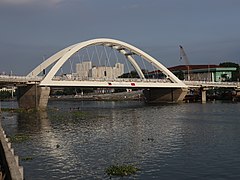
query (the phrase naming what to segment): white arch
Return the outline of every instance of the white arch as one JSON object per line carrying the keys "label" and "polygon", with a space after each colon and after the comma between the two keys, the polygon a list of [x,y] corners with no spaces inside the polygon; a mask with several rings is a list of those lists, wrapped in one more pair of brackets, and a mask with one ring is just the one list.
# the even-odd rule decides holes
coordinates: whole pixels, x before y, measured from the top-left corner
{"label": "white arch", "polygon": [[186,85],[180,80],[171,72],[168,69],[155,59],[146,53],[139,49],[127,43],[118,40],[105,38],[98,38],[100,39],[95,39],[82,42],[68,47],[60,51],[49,58],[37,67],[30,73],[29,72],[28,76],[37,76],[41,71],[41,70],[46,68],[55,62],[57,63],[51,68],[51,69],[42,81],[40,85],[43,84],[49,84],[51,83],[54,76],[57,72],[68,59],[75,53],[81,49],[92,45],[103,45],[112,47],[115,49],[119,50],[120,53],[125,54],[130,62],[134,67],[138,73],[141,78],[145,78],[144,77],[140,68],[133,58],[130,56],[126,54],[126,49],[133,53],[134,53],[142,57],[150,63],[152,64],[164,73],[172,82],[182,86],[185,87]]}
{"label": "white arch", "polygon": [[71,49],[74,45],[73,45],[71,46],[70,46],[58,52],[52,56],[47,59],[39,65],[32,71],[26,76],[29,77],[34,77],[40,74],[43,70],[44,69],[45,69],[52,64],[58,60],[63,56],[64,56],[65,53]]}

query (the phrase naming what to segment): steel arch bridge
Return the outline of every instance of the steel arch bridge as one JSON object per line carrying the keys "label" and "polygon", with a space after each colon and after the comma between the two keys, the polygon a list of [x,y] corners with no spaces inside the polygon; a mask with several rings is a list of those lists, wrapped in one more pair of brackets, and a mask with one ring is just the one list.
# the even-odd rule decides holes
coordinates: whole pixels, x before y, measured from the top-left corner
{"label": "steel arch bridge", "polygon": [[[125,42],[113,39],[105,38],[101,38],[97,39],[94,39],[78,43],[70,46],[58,52],[47,59],[43,62],[26,76],[30,78],[32,77],[36,77],[40,74],[42,70],[52,66],[50,70],[42,80],[39,84],[39,86],[70,86],[93,87],[109,87],[110,84],[112,88],[113,87],[128,87],[149,88],[153,87],[186,88],[188,87],[163,65],[158,61],[146,53],[132,45]],[[53,78],[59,70],[70,58],[72,56],[77,52],[84,48],[91,46],[101,45],[107,47],[109,47],[117,51],[125,56],[128,61],[129,61],[136,71],[140,79],[135,82],[128,83],[124,81],[115,80],[97,81],[85,80],[87,81],[71,80],[57,80]],[[166,77],[170,81],[157,81],[159,82],[147,80],[138,63],[134,58],[133,55],[137,55],[149,63],[156,67],[157,70],[162,72]]]}

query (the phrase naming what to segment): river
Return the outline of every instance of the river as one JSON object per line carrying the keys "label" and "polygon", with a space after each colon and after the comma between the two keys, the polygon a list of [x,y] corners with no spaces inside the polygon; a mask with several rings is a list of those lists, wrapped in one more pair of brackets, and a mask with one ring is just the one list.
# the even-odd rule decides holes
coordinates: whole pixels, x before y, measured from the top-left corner
{"label": "river", "polygon": [[[24,175],[26,180],[51,179],[110,179],[104,170],[111,165],[122,164],[132,164],[140,169],[136,174],[128,177],[112,177],[112,179],[162,179],[240,179],[240,103],[213,102],[204,104],[199,103],[165,104],[152,106],[136,101],[115,102],[109,101],[50,101],[46,112],[39,113],[35,112],[2,112],[2,125],[8,136],[23,134],[29,137],[25,141],[13,143],[15,153],[20,156],[20,163],[24,168]],[[2,102],[1,107],[16,108],[16,102]]]}

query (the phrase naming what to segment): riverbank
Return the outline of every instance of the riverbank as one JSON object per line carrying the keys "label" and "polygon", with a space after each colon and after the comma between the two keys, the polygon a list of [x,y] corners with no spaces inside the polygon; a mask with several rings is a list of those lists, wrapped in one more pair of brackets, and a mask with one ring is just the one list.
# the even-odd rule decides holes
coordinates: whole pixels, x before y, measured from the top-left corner
{"label": "riverbank", "polygon": [[[144,95],[142,91],[133,91],[131,92],[109,93],[110,94],[94,94],[79,95],[57,96],[52,96],[48,99],[51,101],[65,100],[78,101],[80,100],[85,101],[145,101],[145,99]],[[211,94],[207,94],[207,101],[212,101],[219,100],[236,101],[236,102],[240,101],[240,96],[235,96],[237,95],[229,93],[227,94],[217,94],[213,95]],[[201,102],[201,96],[198,94],[193,94],[189,95],[186,95],[186,96],[183,101],[184,102]]]}
{"label": "riverbank", "polygon": [[[15,180],[23,180],[23,167],[21,166],[19,166],[19,162],[18,155],[17,157],[14,153],[14,149],[12,148],[11,147],[11,143],[9,142],[9,138],[6,137],[5,132],[2,127],[0,121],[0,180],[8,179]],[[1,122],[1,118],[0,120]]]}
{"label": "riverbank", "polygon": [[72,96],[74,95],[66,96],[51,96],[49,100],[87,100],[100,101],[104,100],[105,101],[115,101],[132,100],[144,100],[144,97],[142,91],[134,91],[130,92],[122,92],[118,93],[100,94],[94,94],[78,95]]}

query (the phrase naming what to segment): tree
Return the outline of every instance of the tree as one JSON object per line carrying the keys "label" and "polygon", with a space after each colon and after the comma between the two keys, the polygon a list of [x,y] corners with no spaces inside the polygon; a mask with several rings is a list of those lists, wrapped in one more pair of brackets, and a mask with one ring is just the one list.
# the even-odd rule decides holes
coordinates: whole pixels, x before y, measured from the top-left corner
{"label": "tree", "polygon": [[239,81],[240,79],[240,69],[239,64],[238,64],[231,62],[222,62],[224,63],[220,63],[219,66],[224,67],[236,67],[236,71],[233,71],[232,76],[232,81]]}
{"label": "tree", "polygon": [[137,72],[135,71],[131,71],[130,73],[126,73],[121,75],[121,76],[118,77],[120,78],[139,78],[139,76]]}
{"label": "tree", "polygon": [[13,96],[12,95],[10,91],[0,91],[0,99],[9,99]]}
{"label": "tree", "polygon": [[184,72],[181,70],[178,71],[174,73],[176,77],[178,77],[180,80],[184,80]]}

